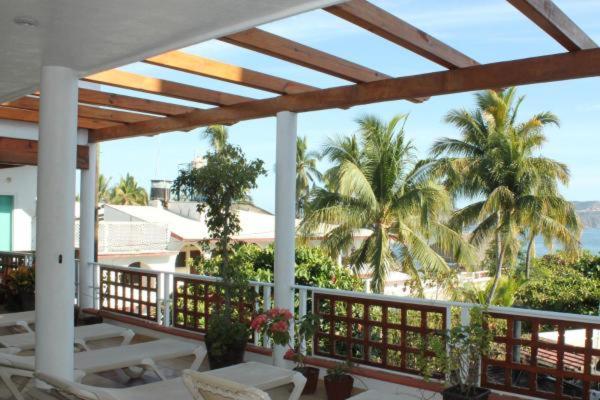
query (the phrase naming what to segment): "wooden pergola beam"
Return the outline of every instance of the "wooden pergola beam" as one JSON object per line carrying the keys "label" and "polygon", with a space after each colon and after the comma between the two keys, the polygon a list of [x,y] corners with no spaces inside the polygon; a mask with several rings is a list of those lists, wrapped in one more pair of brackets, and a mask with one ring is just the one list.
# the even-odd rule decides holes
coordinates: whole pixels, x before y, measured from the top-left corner
{"label": "wooden pergola beam", "polygon": [[412,76],[389,79],[284,96],[214,109],[194,111],[184,115],[140,122],[123,126],[94,130],[90,132],[90,141],[101,141],[160,133],[222,123],[233,123],[239,121],[271,116],[280,111],[304,112],[410,98],[431,96],[511,86],[564,80],[596,76],[600,76],[600,48],[588,50],[501,62]]}
{"label": "wooden pergola beam", "polygon": [[149,93],[192,101],[219,106],[224,105],[229,105],[254,100],[250,98],[184,84],[142,75],[120,70],[115,69],[91,75],[83,79],[86,81]]}
{"label": "wooden pergola beam", "polygon": [[[80,117],[122,123],[131,123],[143,121],[156,118],[154,116],[150,115],[141,114],[101,108],[83,105],[78,105],[78,114]],[[37,111],[39,110],[39,99],[36,97],[24,97],[13,101],[0,104],[0,105],[13,108]]]}
{"label": "wooden pergola beam", "polygon": [[[38,142],[34,140],[18,139],[12,138],[0,137],[0,164],[13,165],[37,165],[38,147]],[[89,147],[87,146],[77,145],[77,169],[89,169]]]}
{"label": "wooden pergola beam", "polygon": [[440,41],[388,12],[364,0],[354,0],[325,8],[324,10],[403,47],[449,69],[461,68],[479,64],[464,54]]}
{"label": "wooden pergola beam", "polygon": [[356,83],[369,82],[389,78],[390,76],[329,54],[257,28],[253,28],[248,30],[220,38],[219,40],[290,62],[333,76]]}
{"label": "wooden pergola beam", "polygon": [[[19,108],[15,108],[0,106],[0,119],[3,119],[19,121],[35,123],[39,123],[39,116],[37,111]],[[79,117],[78,120],[78,127],[86,129],[99,129],[117,126],[123,124],[103,120]]]}
{"label": "wooden pergola beam", "polygon": [[119,94],[80,88],[79,91],[79,102],[83,103],[110,107],[160,115],[169,116],[179,115],[196,110],[197,108],[164,102]]}
{"label": "wooden pergola beam", "polygon": [[574,51],[586,49],[591,49],[597,47],[596,43],[557,6],[550,0],[507,0],[511,4],[569,51]]}
{"label": "wooden pergola beam", "polygon": [[173,51],[143,60],[147,63],[158,66],[215,79],[280,94],[291,94],[304,92],[318,89],[318,88],[248,69],[180,51]]}

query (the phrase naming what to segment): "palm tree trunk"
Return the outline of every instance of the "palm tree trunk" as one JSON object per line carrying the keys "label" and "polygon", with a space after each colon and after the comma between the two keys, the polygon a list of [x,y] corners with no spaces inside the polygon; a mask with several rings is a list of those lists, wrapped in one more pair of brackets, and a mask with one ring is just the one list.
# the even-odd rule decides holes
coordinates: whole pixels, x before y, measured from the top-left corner
{"label": "palm tree trunk", "polygon": [[501,242],[500,235],[499,233],[496,234],[497,250],[497,262],[496,271],[493,283],[491,288],[488,294],[487,303],[489,305],[491,305],[501,277],[505,249]]}
{"label": "palm tree trunk", "polygon": [[533,250],[533,245],[535,236],[531,233],[529,240],[527,248],[525,263],[526,273],[526,277],[528,281],[530,277],[530,266]]}

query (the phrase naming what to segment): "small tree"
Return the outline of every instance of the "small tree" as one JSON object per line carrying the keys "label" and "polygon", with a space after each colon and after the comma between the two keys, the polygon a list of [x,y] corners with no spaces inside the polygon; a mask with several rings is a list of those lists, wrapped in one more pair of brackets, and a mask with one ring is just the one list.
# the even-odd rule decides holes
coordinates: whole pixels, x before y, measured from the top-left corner
{"label": "small tree", "polygon": [[197,209],[201,213],[206,212],[206,222],[211,238],[217,241],[217,251],[221,258],[219,274],[224,281],[226,305],[229,305],[230,293],[228,289],[235,280],[234,272],[229,267],[229,255],[231,238],[241,230],[239,218],[232,206],[246,197],[248,191],[256,187],[256,181],[259,176],[266,174],[262,160],[248,161],[239,147],[228,144],[224,144],[222,148],[208,153],[205,158],[206,163],[204,167],[181,171],[175,181],[173,187],[173,191],[178,198],[183,195],[188,198],[200,198]]}

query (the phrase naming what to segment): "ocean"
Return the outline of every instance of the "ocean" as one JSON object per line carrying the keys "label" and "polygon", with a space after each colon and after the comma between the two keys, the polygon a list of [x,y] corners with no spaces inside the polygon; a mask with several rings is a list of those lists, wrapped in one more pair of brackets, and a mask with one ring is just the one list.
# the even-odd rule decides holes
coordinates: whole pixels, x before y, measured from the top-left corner
{"label": "ocean", "polygon": [[[593,254],[600,254],[600,228],[585,228],[582,233],[581,240],[581,244],[582,248],[589,251]],[[548,253],[548,249],[544,246],[543,241],[540,237],[536,241],[536,255],[541,256]]]}

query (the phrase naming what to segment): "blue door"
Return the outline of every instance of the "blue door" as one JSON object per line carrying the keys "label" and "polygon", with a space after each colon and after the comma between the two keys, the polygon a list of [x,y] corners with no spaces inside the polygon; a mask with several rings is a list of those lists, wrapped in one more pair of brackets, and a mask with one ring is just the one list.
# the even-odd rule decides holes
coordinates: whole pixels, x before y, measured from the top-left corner
{"label": "blue door", "polygon": [[13,196],[0,196],[0,251],[12,251],[12,223],[13,201]]}

